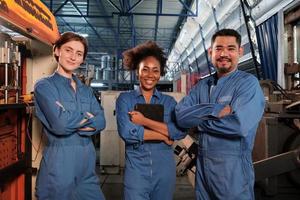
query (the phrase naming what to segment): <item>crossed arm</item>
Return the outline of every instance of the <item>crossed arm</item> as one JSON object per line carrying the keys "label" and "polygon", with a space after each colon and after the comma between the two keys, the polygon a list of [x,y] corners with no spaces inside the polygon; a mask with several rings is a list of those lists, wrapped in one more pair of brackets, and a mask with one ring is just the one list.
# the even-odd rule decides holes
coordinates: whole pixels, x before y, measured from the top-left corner
{"label": "crossed arm", "polygon": [[62,102],[58,100],[59,98],[53,85],[47,82],[43,82],[36,85],[35,89],[36,107],[36,112],[38,117],[46,128],[56,135],[70,135],[76,133],[83,135],[91,135],[105,127],[105,121],[104,117],[103,112],[100,108],[99,103],[98,105],[93,101],[98,101],[95,99],[92,100],[93,114],[88,112],[82,112],[78,110],[70,110],[66,109]]}
{"label": "crossed arm", "polygon": [[127,113],[130,115],[130,120],[135,124],[140,125],[145,127],[144,132],[144,140],[157,140],[164,141],[166,144],[171,145],[173,144],[173,140],[169,139],[168,128],[166,124],[161,122],[155,121],[145,117],[143,114],[137,111],[132,111]]}
{"label": "crossed arm", "polygon": [[168,144],[174,143],[169,139],[168,132],[168,128],[165,123],[157,122],[144,117],[140,112],[132,111],[128,103],[132,101],[131,96],[125,93],[119,95],[116,104],[117,123],[118,127],[118,132],[121,138],[128,144],[136,144],[141,143],[144,141],[153,140],[165,141]]}
{"label": "crossed arm", "polygon": [[207,132],[218,134],[228,137],[246,137],[257,125],[264,111],[264,97],[257,80],[249,79],[246,81],[247,83],[238,88],[232,100],[231,105],[224,105],[216,103],[199,103],[197,100],[197,91],[192,90],[189,96],[185,97],[176,107],[176,112],[177,122],[181,127],[186,128],[196,127]]}

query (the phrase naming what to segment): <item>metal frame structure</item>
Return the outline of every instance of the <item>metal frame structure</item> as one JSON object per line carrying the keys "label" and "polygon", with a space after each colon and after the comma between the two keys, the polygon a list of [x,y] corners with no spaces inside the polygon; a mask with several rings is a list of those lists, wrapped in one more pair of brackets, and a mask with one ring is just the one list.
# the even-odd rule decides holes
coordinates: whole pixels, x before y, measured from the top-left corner
{"label": "metal frame structure", "polygon": [[[184,20],[188,17],[194,17],[198,16],[198,9],[191,9],[194,2],[198,4],[198,0],[156,0],[151,1],[137,0],[108,0],[104,1],[98,0],[62,0],[58,1],[48,0],[42,0],[49,8],[57,18],[57,21],[60,32],[71,31],[90,35],[87,38],[89,42],[90,50],[93,54],[88,54],[87,63],[95,65],[96,69],[99,65],[99,55],[106,54],[116,58],[115,66],[113,68],[116,78],[113,82],[118,83],[122,83],[126,82],[127,77],[124,77],[120,71],[122,70],[121,59],[121,54],[124,50],[148,40],[154,40],[162,47],[167,55],[172,49]],[[135,74],[131,73],[131,84],[135,79]]]}

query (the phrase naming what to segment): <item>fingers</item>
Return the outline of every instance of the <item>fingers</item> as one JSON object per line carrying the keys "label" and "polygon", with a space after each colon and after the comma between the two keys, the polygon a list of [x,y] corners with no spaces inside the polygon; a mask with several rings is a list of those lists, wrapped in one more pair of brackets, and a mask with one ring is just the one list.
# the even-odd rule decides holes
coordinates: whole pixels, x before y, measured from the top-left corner
{"label": "fingers", "polygon": [[93,118],[95,116],[89,112],[86,112],[86,114],[89,118]]}
{"label": "fingers", "polygon": [[85,119],[85,118],[81,120],[79,124],[81,125],[85,123],[88,119]]}
{"label": "fingers", "polygon": [[231,106],[227,105],[220,111],[220,112],[218,116],[219,118],[220,116],[220,118],[230,114],[232,113],[232,109]]}
{"label": "fingers", "polygon": [[89,127],[84,127],[79,129],[81,131],[95,131],[95,128]]}
{"label": "fingers", "polygon": [[131,111],[129,112],[128,113],[128,114],[132,115],[136,115],[141,113],[137,111]]}
{"label": "fingers", "polygon": [[170,139],[167,139],[165,142],[166,144],[170,146],[173,145],[174,141]]}
{"label": "fingers", "polygon": [[65,109],[63,105],[58,101],[55,102],[56,104],[57,105],[64,110],[62,111],[65,111]]}

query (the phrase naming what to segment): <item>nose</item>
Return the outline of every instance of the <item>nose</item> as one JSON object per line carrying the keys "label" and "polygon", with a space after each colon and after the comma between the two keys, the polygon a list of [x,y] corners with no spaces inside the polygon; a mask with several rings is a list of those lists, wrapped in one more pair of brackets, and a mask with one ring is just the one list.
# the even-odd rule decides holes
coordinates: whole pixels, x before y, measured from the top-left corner
{"label": "nose", "polygon": [[72,60],[76,60],[76,53],[71,53],[70,57]]}
{"label": "nose", "polygon": [[148,77],[154,77],[155,76],[155,72],[154,72],[150,70],[148,74],[147,73]]}
{"label": "nose", "polygon": [[228,54],[227,48],[226,50],[225,48],[221,51],[220,56],[227,56]]}

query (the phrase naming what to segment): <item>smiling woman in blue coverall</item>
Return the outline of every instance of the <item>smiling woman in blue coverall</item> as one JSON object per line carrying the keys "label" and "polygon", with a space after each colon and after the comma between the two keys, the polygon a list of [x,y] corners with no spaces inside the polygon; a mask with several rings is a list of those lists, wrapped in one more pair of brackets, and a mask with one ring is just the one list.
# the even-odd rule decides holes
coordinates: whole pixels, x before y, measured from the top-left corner
{"label": "smiling woman in blue coverall", "polygon": [[[125,141],[126,155],[126,162],[124,182],[124,200],[172,200],[175,186],[176,172],[175,162],[172,147],[173,140],[181,139],[186,135],[174,125],[175,116],[174,110],[176,103],[175,99],[156,90],[156,85],[161,77],[164,73],[166,63],[166,59],[162,50],[155,42],[149,41],[138,46],[123,53],[124,59],[124,66],[131,70],[136,70],[140,84],[138,89],[131,91],[121,93],[117,100],[116,104],[117,122],[119,135]],[[134,107],[137,103],[148,104],[162,104],[164,107],[164,122],[157,122],[143,116],[140,112],[134,111]]]}
{"label": "smiling woman in blue coverall", "polygon": [[217,71],[214,75],[200,80],[197,84],[183,100],[179,102],[176,108],[176,114],[178,125],[185,128],[198,127],[199,139],[196,179],[196,194],[197,200],[247,200],[254,199],[254,175],[251,155],[257,127],[264,110],[264,97],[257,78],[252,75],[237,69],[238,61],[243,52],[241,45],[241,35],[234,30],[230,29],[223,29],[213,35],[209,52],[212,62]]}
{"label": "smiling woman in blue coverall", "polygon": [[87,40],[81,36],[71,32],[65,32],[54,45],[54,55],[58,65],[57,71],[50,76],[42,79],[36,83],[34,92],[35,96],[36,115],[42,123],[44,132],[47,137],[47,144],[44,150],[43,157],[41,161],[36,184],[36,195],[39,200],[70,200],[74,199],[79,200],[105,200],[99,185],[99,180],[95,172],[95,150],[90,136],[99,133],[99,131],[105,128],[105,122],[103,110],[100,106],[93,94],[92,89],[85,85],[77,78],[73,75],[73,71],[79,67],[83,62],[87,54]]}

